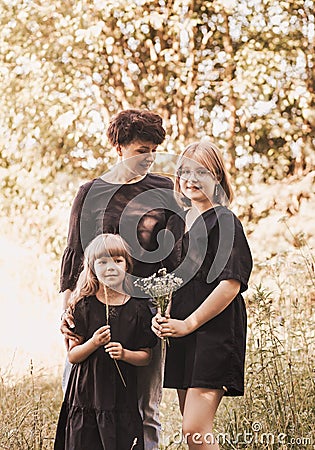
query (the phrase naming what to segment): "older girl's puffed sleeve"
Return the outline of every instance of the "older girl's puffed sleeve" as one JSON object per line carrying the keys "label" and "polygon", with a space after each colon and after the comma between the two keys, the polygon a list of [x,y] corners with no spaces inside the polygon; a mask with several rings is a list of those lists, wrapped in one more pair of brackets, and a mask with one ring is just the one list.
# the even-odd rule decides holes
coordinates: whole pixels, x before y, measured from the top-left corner
{"label": "older girl's puffed sleeve", "polygon": [[74,200],[72,207],[70,216],[67,246],[63,254],[61,265],[60,282],[60,291],[62,292],[68,289],[74,290],[80,273],[82,270],[83,254],[83,250],[81,236],[81,230],[82,226],[81,221],[82,210],[86,196],[93,182],[89,182],[82,186],[80,188]]}
{"label": "older girl's puffed sleeve", "polygon": [[237,217],[232,213],[222,215],[220,219],[221,230],[221,234],[218,235],[222,245],[218,247],[218,251],[223,257],[221,260],[222,266],[217,280],[219,281],[230,279],[238,280],[241,284],[240,292],[244,292],[248,287],[248,282],[251,272],[253,263],[250,249],[241,223]]}

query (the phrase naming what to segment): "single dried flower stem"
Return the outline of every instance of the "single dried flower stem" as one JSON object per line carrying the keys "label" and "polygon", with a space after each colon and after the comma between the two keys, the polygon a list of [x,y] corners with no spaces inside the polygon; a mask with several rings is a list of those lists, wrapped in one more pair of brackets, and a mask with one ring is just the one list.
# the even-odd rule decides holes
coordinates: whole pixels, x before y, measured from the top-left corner
{"label": "single dried flower stem", "polygon": [[106,316],[106,325],[109,325],[109,307],[107,291],[107,287],[105,285],[104,287],[104,294],[105,300],[106,314],[105,312]]}
{"label": "single dried flower stem", "polygon": [[127,387],[122,373],[118,365],[118,363],[114,358],[114,362],[118,371],[119,374],[122,382],[125,388]]}
{"label": "single dried flower stem", "polygon": [[[107,288],[104,284],[104,288],[105,306],[105,311],[106,319],[105,317],[106,325],[109,325],[109,307],[107,291]],[[126,383],[123,376],[116,359],[113,359],[122,382],[124,386],[125,387],[126,387]]]}

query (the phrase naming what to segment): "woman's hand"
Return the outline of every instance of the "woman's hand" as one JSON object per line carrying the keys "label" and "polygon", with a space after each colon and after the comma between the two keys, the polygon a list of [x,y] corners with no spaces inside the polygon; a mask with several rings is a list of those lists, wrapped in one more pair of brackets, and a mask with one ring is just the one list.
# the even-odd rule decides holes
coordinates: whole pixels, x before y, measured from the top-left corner
{"label": "woman's hand", "polygon": [[75,326],[74,319],[72,314],[72,310],[69,308],[62,313],[61,319],[60,330],[62,334],[63,334],[66,341],[71,340],[75,341],[76,342],[80,342],[80,336],[76,334],[71,331]]}
{"label": "woman's hand", "polygon": [[119,342],[111,342],[106,345],[105,346],[105,351],[108,352],[110,357],[117,360],[122,360],[124,357],[124,350],[122,346]]}
{"label": "woman's hand", "polygon": [[[178,337],[182,337],[187,335],[191,333],[191,331],[188,326],[185,320],[180,320],[174,319],[167,317],[163,318],[162,316],[163,321],[157,321],[157,330],[158,330],[156,334],[161,338]],[[153,328],[153,320],[152,323],[152,330],[155,332]]]}
{"label": "woman's hand", "polygon": [[99,347],[100,346],[105,345],[109,342],[110,342],[111,337],[110,330],[110,326],[108,325],[106,325],[99,328],[99,329],[95,331],[91,339],[91,340],[95,346]]}

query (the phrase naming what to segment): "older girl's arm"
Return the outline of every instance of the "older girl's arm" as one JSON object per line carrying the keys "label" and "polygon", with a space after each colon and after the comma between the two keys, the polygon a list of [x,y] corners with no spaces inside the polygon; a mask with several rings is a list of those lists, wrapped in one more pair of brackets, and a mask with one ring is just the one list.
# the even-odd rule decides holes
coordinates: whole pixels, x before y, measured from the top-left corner
{"label": "older girl's arm", "polygon": [[240,288],[240,282],[236,280],[222,280],[219,284],[214,290],[198,308],[184,321],[190,333],[194,331],[205,323],[213,318],[219,314],[229,305],[239,292]]}
{"label": "older girl's arm", "polygon": [[219,284],[196,310],[184,320],[171,319],[164,319],[162,323],[159,326],[159,337],[180,337],[191,333],[219,314],[229,305],[239,292],[240,288],[240,282],[236,280],[231,279],[221,281]]}

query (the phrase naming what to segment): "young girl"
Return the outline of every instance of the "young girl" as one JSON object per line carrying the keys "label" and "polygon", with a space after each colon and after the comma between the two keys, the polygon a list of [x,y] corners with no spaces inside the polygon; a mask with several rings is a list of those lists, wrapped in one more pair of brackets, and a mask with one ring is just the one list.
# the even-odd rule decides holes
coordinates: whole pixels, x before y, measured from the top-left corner
{"label": "young girl", "polygon": [[77,286],[73,294],[71,306],[74,310],[75,333],[80,336],[80,342],[70,341],[68,354],[69,360],[73,365],[58,423],[54,450],[118,450],[143,449],[143,429],[142,420],[138,410],[137,393],[136,366],[145,366],[150,362],[151,349],[156,343],[156,338],[150,329],[151,321],[151,314],[146,300],[135,299],[127,294],[128,274],[132,269],[132,263],[126,244],[119,235],[101,234],[90,243],[84,254],[84,268],[80,275]]}
{"label": "young girl", "polygon": [[218,449],[219,447],[212,434],[214,417],[223,395],[232,396],[243,395],[244,383],[244,366],[246,335],[246,314],[245,305],[241,293],[246,290],[252,266],[251,254],[240,221],[226,206],[232,198],[232,191],[220,152],[206,137],[199,142],[189,145],[180,157],[175,185],[175,189],[185,202],[192,206],[181,216],[171,216],[167,227],[175,236],[175,244],[172,252],[166,263],[169,270],[175,270],[176,274],[184,279],[184,284],[173,296],[168,316],[164,318],[158,315],[153,320],[153,329],[159,337],[169,338],[170,344],[167,349],[164,387],[177,389],[180,407],[183,417],[183,436],[190,449]]}

